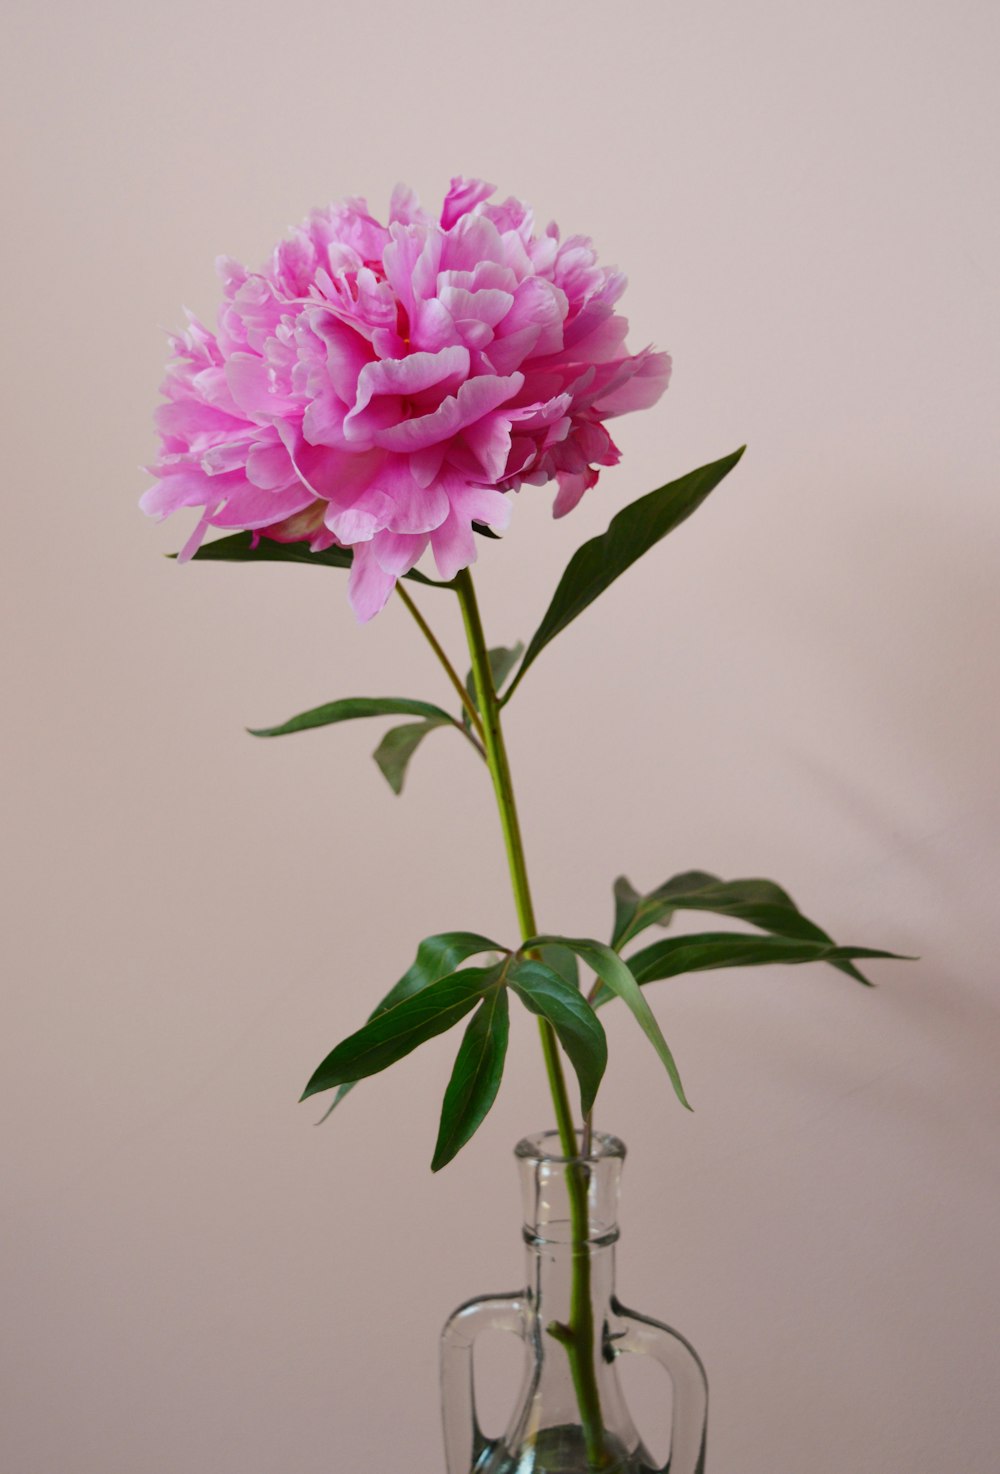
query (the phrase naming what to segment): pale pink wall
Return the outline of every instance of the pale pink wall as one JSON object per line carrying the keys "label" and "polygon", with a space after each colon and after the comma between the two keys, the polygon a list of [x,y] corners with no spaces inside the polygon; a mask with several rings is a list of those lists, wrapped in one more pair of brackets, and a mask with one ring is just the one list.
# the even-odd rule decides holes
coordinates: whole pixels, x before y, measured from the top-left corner
{"label": "pale pink wall", "polygon": [[400,608],[356,630],[337,574],[171,565],[183,528],[150,526],[136,511],[165,343],[183,304],[213,314],[217,252],[256,262],[312,204],[363,191],[381,208],[398,177],[434,201],[453,172],[485,174],[627,268],[634,339],[672,349],[676,381],[660,408],[620,425],[625,461],[564,524],[547,518],[548,493],[524,493],[507,543],[482,552],[481,598],[497,641],[530,633],[571,550],[632,496],[748,440],[747,459],[699,515],[544,654],[510,710],[510,740],[544,925],[602,932],[617,871],[649,885],[689,865],[780,879],[841,938],[922,953],[919,967],[878,966],[874,996],[825,970],[725,974],[664,985],[656,1003],[697,1109],[689,1119],[674,1105],[651,1050],[618,1018],[602,1119],[632,1144],[624,1208],[622,1294],[687,1331],[712,1375],[711,1474],[890,1474],[918,1468],[992,1474],[996,1467],[998,887],[996,8],[988,3],[531,3],[69,4],[10,7],[2,97],[12,131],[4,247],[7,455],[4,471],[6,994],[0,1056],[5,1128],[4,1471],[14,1474],[438,1473],[435,1330],[456,1301],[519,1279],[518,1218],[510,1146],[549,1120],[530,1026],[518,1020],[512,1071],[480,1139],[436,1180],[426,1171],[454,1041],[444,1039],[359,1091],[322,1132],[295,1096],[314,1063],[406,966],[417,937],[455,925],[513,934],[498,834],[482,774],[445,735],[428,744],[396,801],[367,757],[377,735],[360,725],[264,745],[242,731],[340,694],[447,694]]}

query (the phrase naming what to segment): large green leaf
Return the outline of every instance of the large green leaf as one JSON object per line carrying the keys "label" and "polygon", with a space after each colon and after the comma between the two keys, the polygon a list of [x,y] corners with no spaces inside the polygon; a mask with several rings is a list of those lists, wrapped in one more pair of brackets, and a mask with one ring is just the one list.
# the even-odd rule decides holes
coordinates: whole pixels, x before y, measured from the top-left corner
{"label": "large green leaf", "polygon": [[[454,972],[471,957],[506,950],[481,934],[459,931],[427,936],[419,945],[414,962],[383,998],[369,1016],[370,1022],[403,1000],[412,997],[434,983]],[[325,1120],[354,1086],[351,1082],[341,1085],[331,1105],[321,1120]]]}
{"label": "large green leaf", "polygon": [[551,1024],[576,1073],[580,1087],[582,1115],[590,1114],[607,1062],[607,1040],[603,1029],[593,1010],[576,988],[547,966],[534,960],[517,958],[508,967],[508,981],[528,1009]]}
{"label": "large green leaf", "polygon": [[456,723],[449,713],[431,703],[399,697],[372,698],[368,697],[355,697],[332,701],[302,713],[277,726],[260,729],[248,729],[251,735],[259,737],[276,737],[354,719],[399,714],[417,716],[432,720],[435,724]]}
{"label": "large green leaf", "polygon": [[465,1032],[444,1097],[437,1141],[431,1166],[434,1173],[444,1167],[472,1137],[492,1107],[500,1085],[509,1036],[509,1008],[507,990],[500,980],[485,995]]}
{"label": "large green leaf", "polygon": [[735,466],[744,452],[744,446],[736,452],[657,489],[623,508],[613,517],[607,531],[583,544],[571,558],[539,627],[530,642],[519,671],[504,700],[508,700],[542,649],[650,548],[686,519]]}
{"label": "large green leaf", "polygon": [[[665,938],[641,950],[628,959],[628,967],[639,985],[690,972],[723,968],[820,961],[835,962],[858,958],[881,958],[904,960],[901,955],[880,949],[837,946],[831,943],[780,936],[764,936],[726,932],[708,932]],[[603,988],[595,998],[595,1007],[608,1000],[609,994]]]}
{"label": "large green leaf", "polygon": [[[617,951],[650,925],[668,923],[675,910],[704,911],[745,921],[775,935],[813,941],[833,947],[833,940],[826,932],[800,912],[787,892],[770,880],[747,878],[726,881],[705,872],[691,871],[677,875],[647,895],[640,896],[623,876],[615,884],[616,916],[613,944]],[[867,978],[849,961],[834,956],[827,961],[866,986],[871,986]]]}
{"label": "large green leaf", "polygon": [[413,995],[379,1013],[361,1028],[334,1048],[310,1078],[301,1099],[342,1084],[351,1083],[386,1069],[424,1042],[450,1028],[469,1012],[495,981],[503,964],[498,963],[492,966],[467,968],[440,979]]}
{"label": "large green leaf", "polygon": [[398,795],[402,792],[408,765],[418,746],[429,732],[446,724],[440,717],[394,727],[387,731],[372,755],[374,759],[393,791]]}
{"label": "large green leaf", "polygon": [[627,965],[610,947],[594,940],[545,935],[528,940],[523,945],[525,951],[554,943],[570,948],[593,970],[608,989],[623,999],[658,1054],[667,1071],[676,1094],[683,1105],[690,1109],[675,1061],[656,1019],[642,994],[638,983]]}
{"label": "large green leaf", "polygon": [[[255,546],[253,532],[243,531],[201,545],[192,556],[192,561],[287,562],[344,569],[350,569],[352,562],[351,549],[334,547],[318,552],[310,551],[308,542],[282,543],[266,537],[260,537]],[[422,584],[440,587],[451,587],[447,583],[432,579],[414,569],[402,576]]]}

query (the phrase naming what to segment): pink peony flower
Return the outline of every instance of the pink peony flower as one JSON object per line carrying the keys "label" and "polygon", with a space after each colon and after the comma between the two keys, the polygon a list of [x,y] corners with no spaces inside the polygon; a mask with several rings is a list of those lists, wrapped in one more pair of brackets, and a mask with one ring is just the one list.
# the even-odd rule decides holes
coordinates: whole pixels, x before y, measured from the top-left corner
{"label": "pink peony flower", "polygon": [[620,455],[603,423],[615,415],[654,404],[667,385],[671,362],[665,353],[624,351],[627,321],[613,310],[626,284],[621,273],[599,266],[590,240],[576,235],[562,242],[555,224],[536,237],[530,209],[513,199],[491,205],[492,185],[454,178],[437,222],[423,211],[411,191],[399,185],[393,194],[387,227],[372,218],[363,199],[351,199],[316,212],[253,274],[226,258],[218,263],[225,292],[215,335],[190,316],[188,330],[175,337],[157,420],[163,446],[140,506],[160,519],[182,507],[200,507],[201,517],[181,556],[191,557],[209,527],[248,530],[281,541],[308,541],[314,552],[336,544],[354,550],[348,596],[360,620],[368,620],[383,607],[397,580],[430,547],[440,576],[447,580],[476,559],[474,522],[502,530],[510,519],[510,492],[556,480],[555,516],[566,514]]}

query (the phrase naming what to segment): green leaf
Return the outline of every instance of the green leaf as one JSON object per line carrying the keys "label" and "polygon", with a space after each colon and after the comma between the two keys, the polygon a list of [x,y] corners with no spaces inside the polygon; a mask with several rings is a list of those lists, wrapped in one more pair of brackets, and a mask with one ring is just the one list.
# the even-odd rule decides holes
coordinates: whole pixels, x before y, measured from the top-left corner
{"label": "green leaf", "polygon": [[302,1100],[335,1086],[354,1082],[386,1069],[424,1042],[450,1028],[472,1009],[499,975],[502,963],[486,967],[471,967],[451,974],[427,986],[418,993],[387,1008],[334,1048],[312,1075],[302,1095]]}
{"label": "green leaf", "polygon": [[502,1076],[509,1035],[509,1006],[506,988],[499,982],[485,996],[465,1032],[444,1097],[437,1141],[431,1166],[434,1173],[444,1167],[472,1137],[488,1113],[496,1097]]}
{"label": "green leaf", "polygon": [[[833,940],[826,932],[800,912],[787,892],[771,881],[757,878],[738,879],[727,882],[705,872],[689,871],[676,876],[646,896],[639,896],[623,876],[615,883],[616,915],[614,945],[618,950],[651,924],[667,924],[675,910],[703,911],[739,919],[775,935],[813,941],[833,946]],[[867,978],[849,961],[831,957],[831,964],[866,986],[872,986]]]}
{"label": "green leaf", "polygon": [[668,890],[685,888],[691,890],[716,882],[718,878],[705,872],[691,871],[674,878],[647,895],[640,894],[624,875],[614,881],[615,918],[611,945],[617,950],[640,931],[653,924],[668,925],[674,908],[665,899]]}
{"label": "green leaf", "polygon": [[[879,949],[837,946],[831,943],[776,936],[763,936],[725,932],[707,932],[667,938],[651,944],[628,959],[629,968],[638,983],[643,984],[690,972],[723,968],[820,961],[835,962],[858,958],[882,958],[905,960],[901,955]],[[602,988],[594,1000],[596,1008],[609,1000],[609,993]]]}
{"label": "green leaf", "polygon": [[524,660],[505,700],[509,700],[525,673],[544,647],[650,548],[686,519],[735,466],[744,452],[744,448],[661,487],[623,508],[612,520],[606,532],[582,545],[570,560],[545,615],[530,642]]}
{"label": "green leaf", "polygon": [[300,714],[279,725],[261,729],[248,729],[251,735],[259,737],[275,737],[354,719],[399,714],[417,716],[432,719],[435,725],[455,722],[448,712],[430,703],[398,697],[377,698],[355,697],[329,702]]}
{"label": "green leaf", "polygon": [[578,958],[575,953],[563,946],[548,944],[538,949],[541,961],[565,982],[578,991],[580,986]]}
{"label": "green leaf", "polygon": [[531,959],[515,958],[508,968],[508,982],[530,1011],[546,1019],[552,1026],[576,1073],[580,1085],[582,1115],[590,1114],[607,1062],[608,1048],[605,1033],[592,1008],[573,985],[567,982],[549,967]]}
{"label": "green leaf", "polygon": [[[368,1023],[383,1014],[396,1004],[415,995],[439,980],[453,973],[470,957],[491,952],[504,952],[504,948],[479,934],[459,931],[429,936],[419,944],[415,961],[382,999],[369,1016]],[[353,1082],[342,1085],[328,1110],[321,1120],[325,1120],[334,1109],[353,1087]]]}
{"label": "green leaf", "polygon": [[679,1100],[686,1108],[690,1109],[675,1061],[655,1017],[652,1013],[629,966],[608,946],[592,939],[580,939],[547,935],[527,940],[522,947],[527,950],[554,943],[567,947],[576,953],[584,963],[592,969],[610,991],[623,999],[658,1054],[667,1071]]}
{"label": "green leaf", "polygon": [[[487,658],[494,690],[499,692],[524,651],[523,642],[518,642],[512,647],[495,647],[487,651]],[[478,703],[475,686],[474,672],[470,669],[466,678],[466,688],[474,706],[478,709]],[[466,726],[470,725],[467,711],[463,715]]]}
{"label": "green leaf", "polygon": [[[244,531],[202,544],[193,555],[191,561],[276,562],[287,562],[344,569],[350,569],[352,562],[351,549],[334,547],[318,552],[310,552],[308,542],[283,543],[261,536],[254,547],[254,533]],[[402,576],[427,586],[450,587],[449,583],[432,579],[414,569]],[[177,558],[178,554],[169,554],[171,558]]]}
{"label": "green leaf", "polygon": [[445,724],[439,718],[394,727],[387,731],[372,756],[395,794],[399,795],[403,788],[407,767],[416,749],[429,732]]}

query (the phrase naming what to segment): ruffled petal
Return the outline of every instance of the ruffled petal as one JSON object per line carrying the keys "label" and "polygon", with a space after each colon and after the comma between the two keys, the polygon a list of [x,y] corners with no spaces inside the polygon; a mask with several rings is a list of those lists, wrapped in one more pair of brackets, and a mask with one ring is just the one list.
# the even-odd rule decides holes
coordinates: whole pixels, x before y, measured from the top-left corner
{"label": "ruffled petal", "polygon": [[452,178],[441,212],[441,224],[443,229],[450,230],[460,218],[495,192],[495,186],[480,180],[466,180],[460,176]]}
{"label": "ruffled petal", "polygon": [[369,543],[355,547],[348,583],[348,598],[360,624],[367,622],[382,610],[391,594],[396,582],[395,576],[385,571],[380,565]]}
{"label": "ruffled petal", "polygon": [[604,424],[615,415],[654,404],[669,382],[668,355],[626,351],[627,321],[615,310],[626,278],[599,263],[592,241],[579,234],[563,240],[553,224],[537,237],[531,209],[514,198],[493,205],[491,184],[455,177],[436,221],[402,184],[393,193],[386,226],[356,197],[314,212],[276,248],[261,272],[222,259],[223,297],[215,333],[193,318],[174,336],[157,419],[162,448],[140,506],[154,517],[192,506],[202,515],[184,550],[189,556],[209,527],[245,528],[280,540],[306,540],[315,551],[337,544],[355,550],[349,595],[361,619],[370,619],[428,545],[446,579],[476,558],[475,522],[502,529],[510,518],[513,490],[558,482],[553,512],[564,516],[620,455]]}

